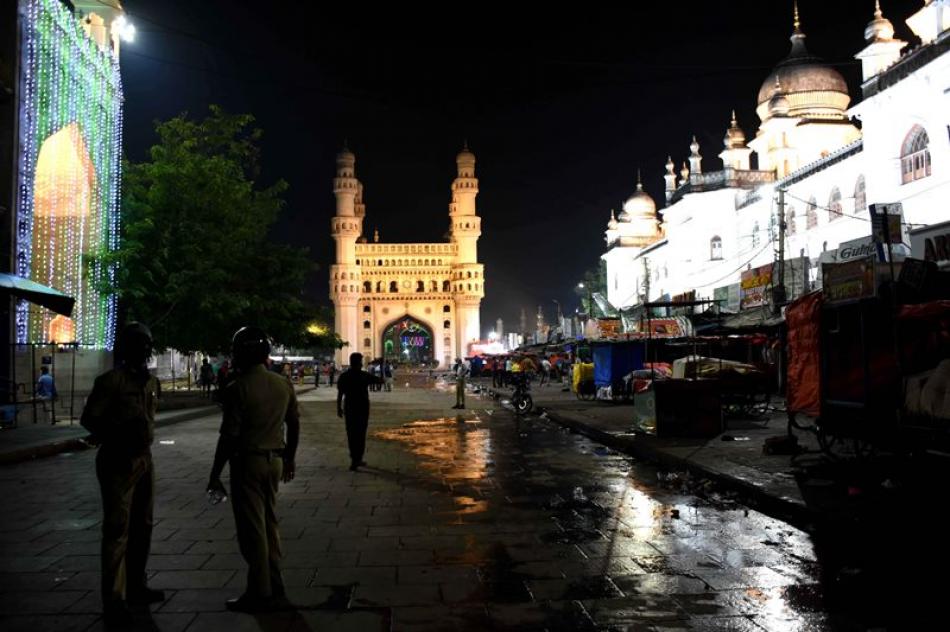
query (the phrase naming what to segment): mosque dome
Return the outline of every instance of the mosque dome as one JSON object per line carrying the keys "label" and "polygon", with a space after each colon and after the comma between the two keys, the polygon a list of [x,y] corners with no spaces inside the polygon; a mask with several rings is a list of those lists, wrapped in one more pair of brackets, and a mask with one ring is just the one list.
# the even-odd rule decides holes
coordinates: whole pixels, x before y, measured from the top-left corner
{"label": "mosque dome", "polygon": [[893,39],[895,32],[893,25],[890,21],[883,16],[880,6],[879,0],[875,2],[874,18],[868,25],[865,30],[865,40],[870,43],[877,41],[889,41]]}
{"label": "mosque dome", "polygon": [[637,219],[644,219],[656,220],[656,204],[652,197],[643,190],[642,182],[638,182],[636,191],[633,195],[629,197],[623,205],[623,209],[617,218],[621,222],[631,222]]}
{"label": "mosque dome", "polygon": [[789,107],[787,114],[809,118],[845,118],[850,98],[846,81],[838,71],[828,65],[820,58],[810,53],[805,46],[805,35],[800,28],[796,9],[795,27],[791,40],[792,45],[788,56],[780,62],[763,82],[758,94],[758,113],[762,120],[769,119],[776,82],[780,83]]}

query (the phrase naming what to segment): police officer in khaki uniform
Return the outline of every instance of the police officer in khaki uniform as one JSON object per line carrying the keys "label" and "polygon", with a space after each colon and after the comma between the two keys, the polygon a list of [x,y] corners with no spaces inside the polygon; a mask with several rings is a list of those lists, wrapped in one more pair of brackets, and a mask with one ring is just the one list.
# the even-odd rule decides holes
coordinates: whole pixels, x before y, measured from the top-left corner
{"label": "police officer in khaki uniform", "polygon": [[[232,341],[232,354],[239,375],[226,389],[222,397],[224,409],[220,434],[207,491],[225,492],[220,476],[226,462],[230,463],[231,497],[240,551],[248,565],[247,587],[243,596],[227,601],[227,609],[253,613],[271,610],[287,605],[280,567],[281,549],[276,512],[278,483],[291,481],[295,474],[295,455],[299,439],[299,412],[291,381],[266,369],[271,345],[265,333],[257,327],[244,327],[235,334]],[[286,444],[283,425],[287,425]]]}
{"label": "police officer in khaki uniform", "polygon": [[153,523],[154,473],[150,449],[154,435],[154,420],[160,389],[159,381],[148,372],[147,363],[152,354],[152,337],[148,327],[139,323],[131,323],[123,329],[117,342],[118,367],[97,377],[82,414],[81,423],[91,434],[90,442],[100,445],[96,460],[96,470],[101,492],[104,512],[101,555],[102,592],[105,618],[107,625],[130,625],[132,620],[127,604],[147,604],[164,600],[164,592],[146,587],[146,569]]}

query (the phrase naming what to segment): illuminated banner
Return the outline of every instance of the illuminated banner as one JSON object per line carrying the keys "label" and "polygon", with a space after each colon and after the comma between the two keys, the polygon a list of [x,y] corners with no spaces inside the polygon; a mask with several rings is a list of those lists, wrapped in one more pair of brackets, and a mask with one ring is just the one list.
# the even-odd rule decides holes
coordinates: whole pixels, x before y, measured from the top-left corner
{"label": "illuminated banner", "polygon": [[16,342],[74,342],[98,348],[110,348],[113,342],[116,312],[116,296],[104,290],[113,284],[115,270],[100,263],[99,256],[117,248],[119,235],[119,191],[123,93],[118,63],[111,53],[102,50],[86,35],[77,17],[58,0],[22,0],[19,4],[20,38],[19,140],[17,147],[18,172],[15,233],[15,273],[71,296],[76,301],[72,319],[22,301],[16,307]]}
{"label": "illuminated banner", "polygon": [[768,304],[768,300],[767,291],[772,282],[772,264],[768,264],[751,270],[744,271],[741,276],[740,281],[740,309],[747,309],[762,306]]}

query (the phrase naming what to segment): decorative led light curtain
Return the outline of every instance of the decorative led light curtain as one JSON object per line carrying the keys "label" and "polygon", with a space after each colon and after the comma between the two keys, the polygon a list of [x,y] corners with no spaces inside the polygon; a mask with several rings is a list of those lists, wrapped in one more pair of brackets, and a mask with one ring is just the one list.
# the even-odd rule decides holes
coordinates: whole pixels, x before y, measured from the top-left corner
{"label": "decorative led light curtain", "polygon": [[71,320],[22,301],[17,304],[16,335],[17,342],[72,342],[110,349],[115,337],[116,302],[114,296],[101,294],[96,287],[114,281],[115,270],[96,263],[92,255],[118,247],[120,164],[123,95],[118,63],[110,52],[103,52],[84,32],[78,20],[57,0],[21,0],[20,144],[16,230],[16,273],[75,297],[76,304]]}

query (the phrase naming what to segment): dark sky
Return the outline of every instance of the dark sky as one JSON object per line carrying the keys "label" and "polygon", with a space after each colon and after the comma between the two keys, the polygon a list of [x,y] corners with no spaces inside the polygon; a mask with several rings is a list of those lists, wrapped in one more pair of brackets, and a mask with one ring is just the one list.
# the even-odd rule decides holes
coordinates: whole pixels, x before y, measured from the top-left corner
{"label": "dark sky", "polygon": [[[344,3],[346,13],[327,8],[333,3],[224,0],[124,0],[125,7],[138,28],[137,40],[123,49],[127,152],[140,159],[154,139],[151,121],[186,111],[202,115],[210,102],[255,115],[264,132],[264,180],[288,180],[287,211],[275,230],[275,238],[308,247],[321,268],[306,290],[317,302],[328,303],[326,271],[334,255],[328,228],[335,207],[331,189],[335,156],[345,137],[357,157],[357,174],[365,186],[367,235],[378,226],[383,241],[439,241],[445,232],[455,157],[465,137],[478,158],[479,212],[484,221],[479,256],[485,265],[487,294],[481,308],[485,332],[501,317],[513,328],[523,306],[532,316],[540,303],[551,318],[557,298],[568,312],[577,305],[572,288],[603,251],[603,233],[610,211],[634,190],[638,166],[648,191],[661,204],[665,156],[684,161],[692,134],[698,135],[707,170],[716,168],[731,108],[751,139],[759,120],[754,115],[756,92],[773,65],[788,53],[792,0],[639,2],[622,9],[570,3],[568,12],[549,2],[528,10],[470,2],[416,9],[402,2],[391,12],[365,4]],[[873,0],[800,0],[801,17],[810,50],[837,65],[857,96],[860,67],[852,55],[863,47],[863,31],[873,12]],[[884,10],[904,39],[912,38],[903,20],[923,4],[918,0],[884,0]]]}

